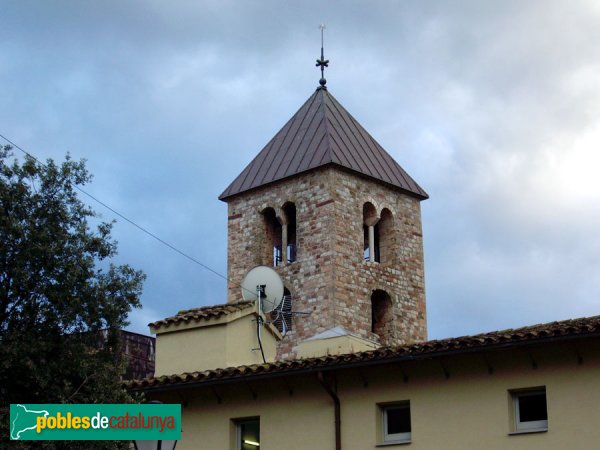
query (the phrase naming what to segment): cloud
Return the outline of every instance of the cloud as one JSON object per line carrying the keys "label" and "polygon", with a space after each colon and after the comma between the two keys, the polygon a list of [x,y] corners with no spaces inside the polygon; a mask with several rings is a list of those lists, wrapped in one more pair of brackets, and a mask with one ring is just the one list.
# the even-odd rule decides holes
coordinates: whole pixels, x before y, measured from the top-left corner
{"label": "cloud", "polygon": [[[596,174],[600,136],[600,88],[597,82],[600,69],[600,9],[595,1],[441,2],[308,2],[289,4],[273,1],[221,2],[203,1],[60,2],[51,4],[24,1],[5,5],[0,35],[1,131],[40,157],[61,158],[69,149],[75,158],[85,157],[95,177],[89,191],[174,245],[224,274],[226,270],[226,206],[216,198],[310,95],[320,75],[313,62],[321,50],[317,24],[326,22],[326,57],[332,61],[326,75],[331,92],[432,196],[423,204],[429,327],[432,338],[599,313],[600,181]],[[149,273],[143,299],[149,315],[156,318],[187,308],[226,301],[224,282],[120,220],[114,230],[120,249],[119,259]],[[94,205],[109,220],[113,215]]]}

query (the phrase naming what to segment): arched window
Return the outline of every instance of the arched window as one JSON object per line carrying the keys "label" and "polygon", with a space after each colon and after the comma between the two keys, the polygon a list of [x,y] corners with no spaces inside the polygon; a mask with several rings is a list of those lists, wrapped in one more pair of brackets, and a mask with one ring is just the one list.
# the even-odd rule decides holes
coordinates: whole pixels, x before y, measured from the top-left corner
{"label": "arched window", "polygon": [[379,244],[379,228],[377,225],[379,218],[376,210],[373,204],[368,202],[363,205],[363,239],[364,243],[363,248],[363,257],[365,261],[375,262],[379,262],[380,257]]}
{"label": "arched window", "polygon": [[363,257],[364,261],[370,261],[370,252],[369,235],[369,231],[368,226],[363,224]]}
{"label": "arched window", "polygon": [[390,210],[386,208],[384,208],[381,213],[381,217],[379,221],[376,225],[375,235],[377,240],[376,248],[378,249],[377,261],[384,265],[392,265],[394,254],[393,255],[395,241],[394,224],[393,216]]}
{"label": "arched window", "polygon": [[381,344],[391,344],[393,336],[392,335],[393,326],[392,301],[390,296],[386,291],[377,289],[373,291],[371,298],[372,318],[371,327],[371,331],[375,334],[379,336]]}
{"label": "arched window", "polygon": [[267,262],[267,264],[271,264],[275,267],[281,265],[282,261],[282,227],[277,217],[274,209],[270,207],[263,209],[262,213],[265,227],[265,233],[264,258]]}
{"label": "arched window", "polygon": [[287,227],[285,231],[286,251],[286,255],[285,255],[287,263],[291,263],[296,261],[297,247],[296,220],[296,208],[295,204],[291,202],[288,202],[283,205],[283,211],[285,216],[286,224],[283,226]]}

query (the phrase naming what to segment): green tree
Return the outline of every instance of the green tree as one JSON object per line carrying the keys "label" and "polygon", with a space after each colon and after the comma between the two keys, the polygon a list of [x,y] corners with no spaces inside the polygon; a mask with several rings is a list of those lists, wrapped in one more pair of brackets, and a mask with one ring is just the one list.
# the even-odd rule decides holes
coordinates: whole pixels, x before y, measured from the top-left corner
{"label": "green tree", "polygon": [[[21,163],[13,158],[9,147],[0,147],[0,406],[3,412],[0,432],[3,440],[7,438],[8,417],[6,409],[10,403],[123,403],[133,401],[119,383],[124,369],[124,359],[120,350],[120,331],[127,323],[127,316],[131,309],[139,307],[144,274],[126,265],[116,266],[109,262],[116,253],[116,243],[110,236],[112,224],[99,221],[95,212],[78,199],[76,187],[86,184],[91,178],[84,161],[76,162],[67,157],[60,165],[50,160],[43,165],[28,157]],[[119,443],[85,442],[62,442],[31,443],[31,448],[127,448]],[[24,441],[18,448],[29,448]]]}

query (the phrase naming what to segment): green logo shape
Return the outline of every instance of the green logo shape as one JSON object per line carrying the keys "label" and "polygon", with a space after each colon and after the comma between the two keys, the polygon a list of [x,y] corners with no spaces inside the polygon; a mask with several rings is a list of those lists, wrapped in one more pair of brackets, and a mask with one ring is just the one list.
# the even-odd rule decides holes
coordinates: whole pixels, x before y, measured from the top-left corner
{"label": "green logo shape", "polygon": [[10,440],[157,440],[179,440],[181,436],[181,405],[176,404],[10,404]]}

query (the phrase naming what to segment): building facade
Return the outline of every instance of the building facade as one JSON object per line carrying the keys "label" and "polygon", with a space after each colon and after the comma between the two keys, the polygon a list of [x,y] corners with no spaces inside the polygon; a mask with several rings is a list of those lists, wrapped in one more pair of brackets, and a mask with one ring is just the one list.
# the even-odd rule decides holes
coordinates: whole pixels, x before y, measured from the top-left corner
{"label": "building facade", "polygon": [[245,450],[320,449],[360,450],[384,447],[436,450],[565,449],[595,449],[600,441],[600,330],[600,316],[467,337],[347,354],[200,371],[137,381],[129,385],[130,389],[145,391],[147,396],[164,402],[182,404],[182,437],[177,449]]}
{"label": "building facade", "polygon": [[[359,450],[381,447],[463,450],[598,448],[600,430],[600,316],[436,341],[427,340],[420,202],[428,196],[322,85],[219,197],[228,203],[228,303],[186,310],[149,325],[156,336],[156,376],[127,383],[129,390],[144,391],[149,399],[182,404],[182,437],[177,449],[244,450],[320,449]],[[271,315],[262,316],[254,301],[242,301],[240,284],[250,269],[262,265],[274,268],[285,285],[284,298]]]}

